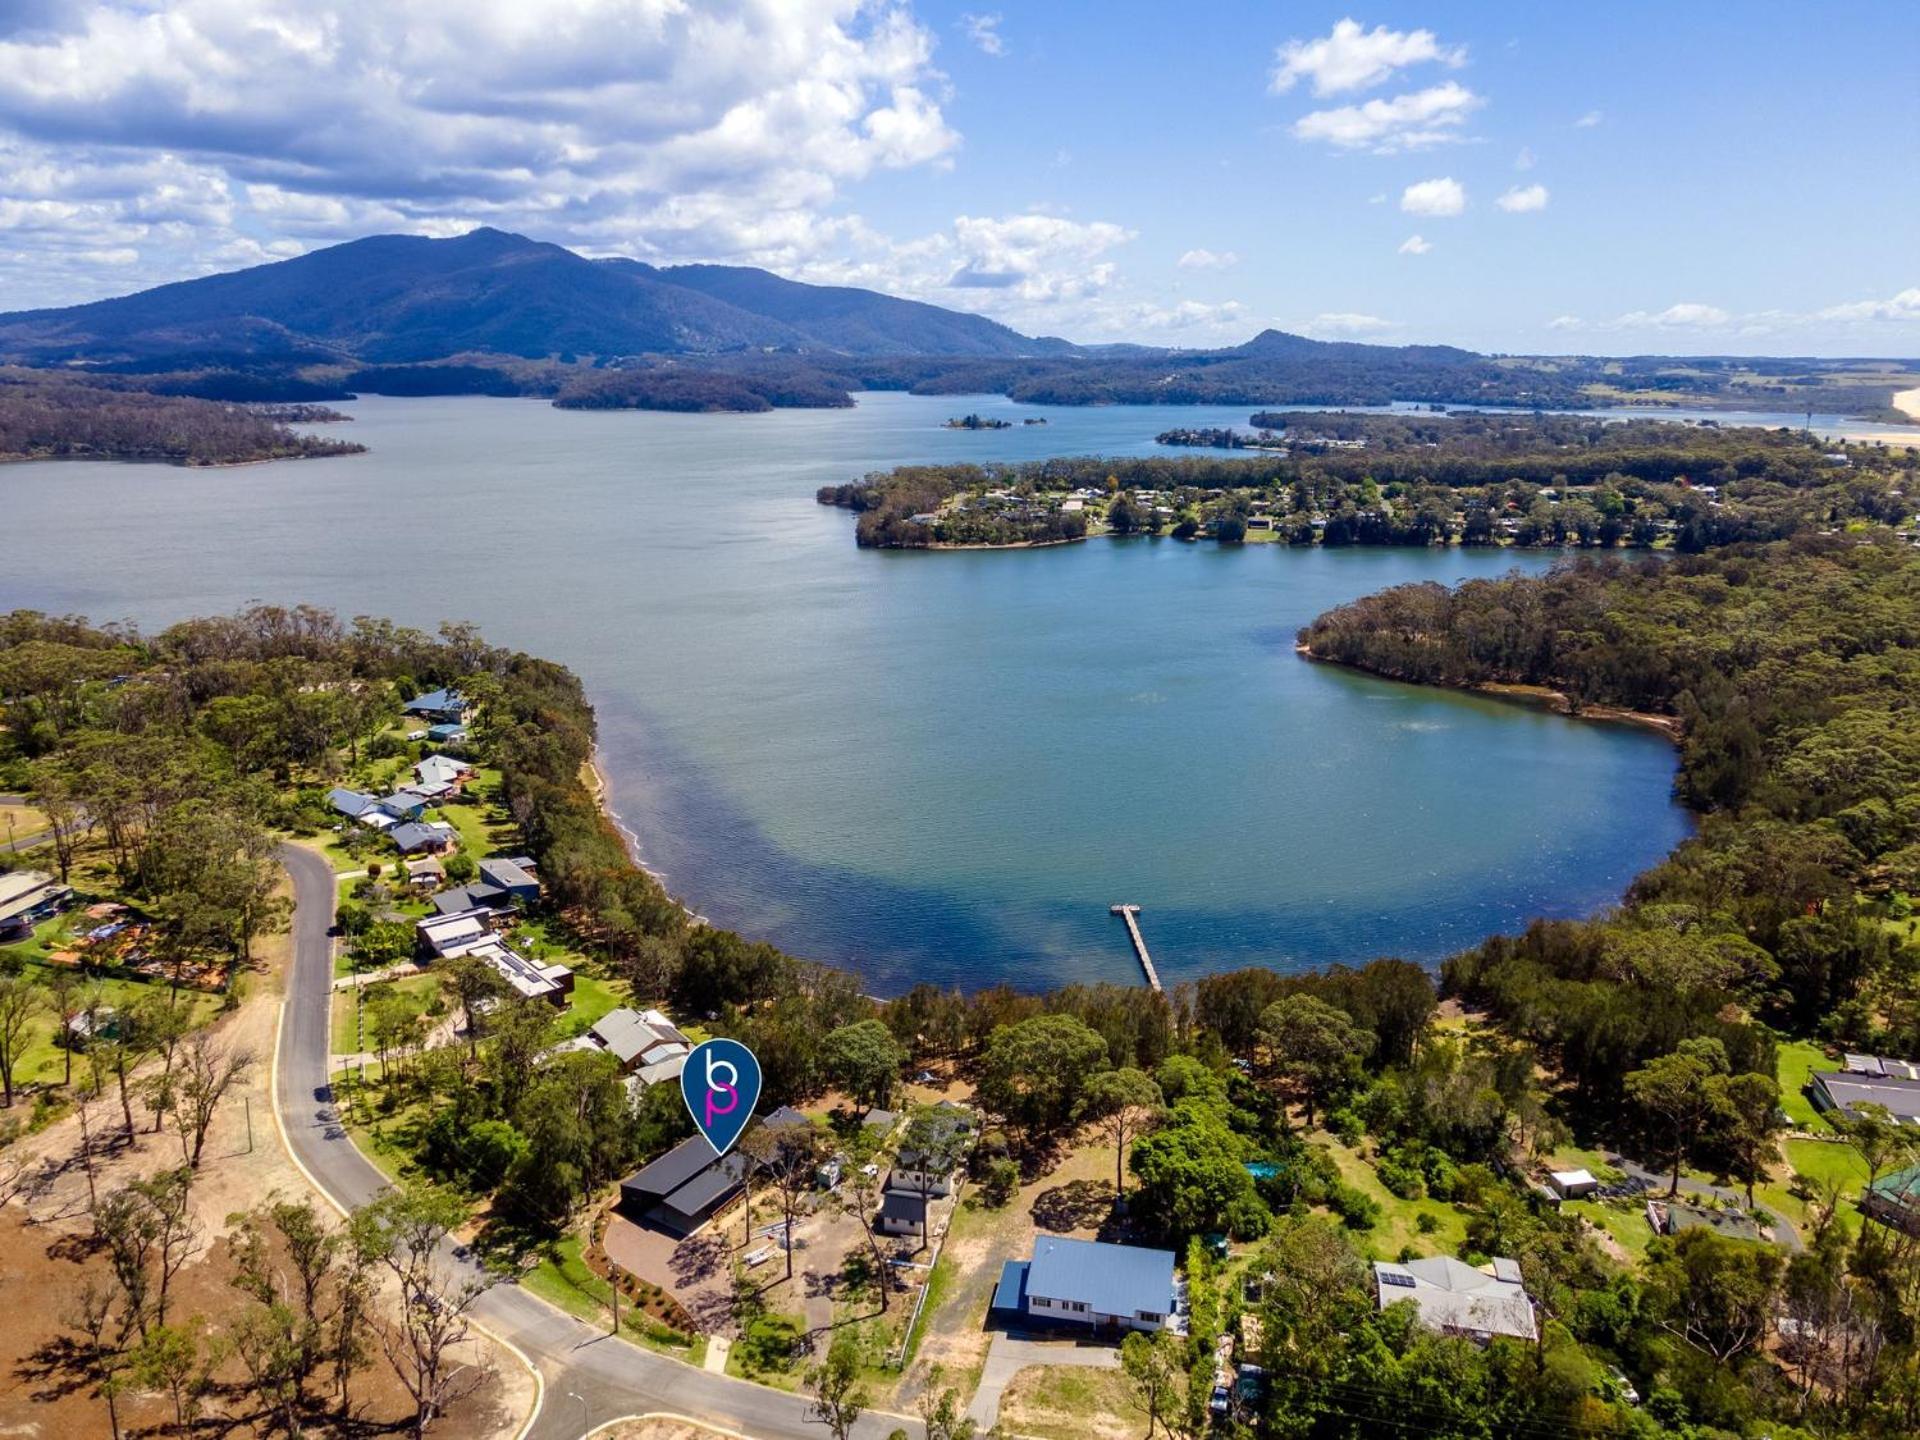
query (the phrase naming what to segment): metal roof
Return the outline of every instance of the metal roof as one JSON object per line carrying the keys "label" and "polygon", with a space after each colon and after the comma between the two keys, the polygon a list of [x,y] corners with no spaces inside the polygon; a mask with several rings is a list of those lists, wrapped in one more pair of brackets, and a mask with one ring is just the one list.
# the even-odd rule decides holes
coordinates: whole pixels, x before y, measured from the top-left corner
{"label": "metal roof", "polygon": [[1174,1254],[1170,1251],[1042,1235],[1037,1239],[1027,1282],[1028,1293],[1047,1299],[1083,1301],[1094,1314],[1131,1317],[1140,1312],[1164,1315],[1174,1311]]}
{"label": "metal roof", "polygon": [[1374,1263],[1379,1309],[1404,1300],[1417,1305],[1422,1323],[1432,1329],[1533,1339],[1537,1333],[1532,1305],[1522,1285],[1513,1280],[1500,1278],[1448,1256],[1418,1258],[1402,1264]]}
{"label": "metal roof", "polygon": [[915,1192],[888,1189],[883,1196],[879,1211],[880,1218],[907,1221],[917,1225],[925,1222],[928,1207],[926,1199]]}
{"label": "metal roof", "polygon": [[489,882],[506,890],[518,888],[538,888],[538,881],[518,864],[508,859],[495,857],[478,861],[478,872]]}
{"label": "metal roof", "polygon": [[996,1286],[990,1308],[996,1310],[1019,1312],[1024,1311],[1030,1265],[1028,1261],[1010,1260],[1004,1263],[999,1280]]}

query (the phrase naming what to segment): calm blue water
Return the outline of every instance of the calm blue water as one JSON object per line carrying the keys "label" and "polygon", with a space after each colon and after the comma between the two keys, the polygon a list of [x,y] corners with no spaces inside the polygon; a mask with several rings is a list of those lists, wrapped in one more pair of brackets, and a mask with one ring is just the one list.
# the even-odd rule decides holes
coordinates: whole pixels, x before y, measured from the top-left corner
{"label": "calm blue water", "polygon": [[1245,407],[1049,409],[1050,425],[961,434],[939,428],[949,414],[1036,412],[997,398],[867,395],[855,411],[726,416],[559,412],[538,401],[369,399],[350,406],[370,455],[213,471],[89,463],[0,466],[0,608],[23,606],[156,624],[259,600],[308,601],[422,625],[471,618],[494,640],[558,658],[582,673],[598,706],[616,804],[649,862],[700,913],[810,956],[855,967],[881,992],[926,979],[971,984],[1139,978],[1112,902],[1135,901],[1165,980],[1250,962],[1292,967],[1392,953],[1432,961],[1492,930],[1603,907],[1687,829],[1669,794],[1674,757],[1660,738],[1480,699],[1387,684],[1296,658],[1294,630],[1329,605],[1398,582],[1497,573],[1542,557],[1455,551],[1237,549],[1138,538],[1027,552],[916,554],[857,550],[850,516],[814,504],[815,487],[907,461],[1149,451],[1162,428],[1244,422]]}

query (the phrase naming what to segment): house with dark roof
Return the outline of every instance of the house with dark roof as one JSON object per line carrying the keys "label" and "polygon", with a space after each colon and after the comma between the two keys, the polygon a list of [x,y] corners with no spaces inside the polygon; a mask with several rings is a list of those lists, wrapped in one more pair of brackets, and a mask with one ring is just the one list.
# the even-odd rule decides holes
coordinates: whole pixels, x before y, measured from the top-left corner
{"label": "house with dark roof", "polygon": [[471,705],[456,689],[443,688],[413,697],[402,706],[404,714],[442,723],[463,724],[470,717]]}
{"label": "house with dark roof", "polygon": [[1920,1238],[1920,1164],[1878,1177],[1864,1191],[1859,1203],[1861,1212],[1887,1226]]}
{"label": "house with dark roof", "polygon": [[930,1208],[929,1199],[915,1191],[890,1188],[883,1194],[877,1217],[877,1227],[884,1233],[895,1235],[915,1235],[925,1238]]}
{"label": "house with dark roof", "polygon": [[510,895],[488,883],[476,881],[444,891],[432,898],[432,904],[440,915],[458,914],[473,909],[485,909],[493,911],[505,911],[512,908]]}
{"label": "house with dark roof", "polygon": [[1496,1335],[1532,1341],[1537,1334],[1533,1303],[1524,1288],[1518,1263],[1510,1258],[1495,1258],[1484,1271],[1449,1256],[1415,1258],[1403,1263],[1376,1262],[1373,1266],[1379,1309],[1384,1311],[1394,1304],[1410,1301],[1416,1308],[1420,1323],[1428,1329],[1486,1344]]}
{"label": "house with dark roof", "polygon": [[1037,1238],[1032,1260],[1005,1262],[990,1308],[1031,1322],[1152,1331],[1180,1324],[1174,1275],[1175,1257],[1171,1251],[1044,1235]]}
{"label": "house with dark roof", "polygon": [[9,939],[24,938],[32,933],[34,927],[67,907],[73,900],[73,889],[46,872],[35,870],[19,870],[0,874],[0,936]]}
{"label": "house with dark roof", "polygon": [[344,787],[335,787],[329,791],[327,798],[330,808],[350,819],[359,819],[379,807],[375,797]]}
{"label": "house with dark roof", "polygon": [[702,1136],[689,1137],[621,1182],[619,1208],[634,1221],[681,1236],[693,1234],[740,1195],[744,1187],[746,1160],[736,1149],[719,1158]]}
{"label": "house with dark roof", "polygon": [[521,858],[491,857],[479,861],[477,867],[480,877],[488,884],[504,892],[516,902],[530,904],[538,900],[540,892],[539,881],[530,873],[528,863]]}
{"label": "house with dark roof", "polygon": [[1842,1120],[1854,1117],[1859,1106],[1876,1105],[1886,1110],[1891,1118],[1902,1125],[1920,1125],[1920,1067],[1911,1062],[1868,1055],[1846,1055],[1844,1072],[1815,1072],[1808,1081],[1807,1094],[1817,1110]]}

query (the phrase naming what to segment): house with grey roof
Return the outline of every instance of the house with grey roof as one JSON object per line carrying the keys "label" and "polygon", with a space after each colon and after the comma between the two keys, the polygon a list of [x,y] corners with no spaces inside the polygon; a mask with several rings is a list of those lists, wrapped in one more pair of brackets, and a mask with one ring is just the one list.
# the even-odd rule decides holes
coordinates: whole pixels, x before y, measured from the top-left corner
{"label": "house with grey roof", "polygon": [[1151,1331],[1180,1324],[1174,1275],[1175,1257],[1171,1251],[1046,1235],[1038,1236],[1031,1260],[1005,1262],[990,1308],[1030,1322]]}
{"label": "house with grey roof", "polygon": [[648,1085],[666,1079],[677,1079],[692,1048],[691,1041],[658,1010],[637,1011],[623,1007],[609,1012],[590,1028],[589,1033],[602,1049],[614,1056],[623,1073],[640,1075]]}
{"label": "house with grey roof", "polygon": [[620,1182],[619,1208],[632,1219],[679,1236],[689,1235],[701,1228],[742,1193],[747,1160],[737,1149],[719,1157],[703,1137],[695,1134]]}
{"label": "house with grey roof", "polygon": [[439,853],[451,848],[453,838],[449,828],[412,820],[393,826],[385,833],[402,854]]}
{"label": "house with grey roof", "polygon": [[928,1198],[914,1191],[889,1188],[882,1196],[877,1218],[877,1226],[883,1233],[895,1235],[915,1235],[925,1238],[929,1218],[930,1204]]}
{"label": "house with grey roof", "polygon": [[477,870],[482,880],[507,894],[516,902],[531,904],[538,900],[540,892],[539,882],[530,871],[530,862],[523,857],[489,857],[478,862]]}
{"label": "house with grey roof", "polygon": [[1451,1256],[1415,1258],[1404,1263],[1375,1262],[1373,1268],[1380,1311],[1398,1303],[1412,1302],[1422,1325],[1434,1331],[1487,1343],[1496,1335],[1531,1341],[1538,1337],[1533,1303],[1525,1291],[1518,1263],[1510,1258],[1495,1258],[1486,1269],[1475,1268]]}
{"label": "house with grey roof", "polygon": [[1861,1212],[1883,1224],[1920,1238],[1920,1165],[1914,1165],[1879,1177],[1866,1188],[1859,1202]]}
{"label": "house with grey roof", "polygon": [[432,898],[432,904],[440,915],[456,914],[475,909],[502,911],[511,908],[511,897],[492,885],[478,881],[446,890]]}
{"label": "house with grey roof", "polygon": [[1920,1067],[1906,1061],[1851,1054],[1845,1057],[1846,1072],[1815,1072],[1808,1081],[1807,1094],[1817,1110],[1843,1121],[1856,1115],[1860,1106],[1871,1105],[1882,1107],[1897,1124],[1920,1127]]}
{"label": "house with grey roof", "polygon": [[330,808],[350,819],[359,819],[378,808],[378,800],[374,797],[346,787],[335,787],[329,791],[327,799]]}
{"label": "house with grey roof", "polygon": [[29,936],[34,927],[67,907],[73,900],[73,889],[46,872],[35,870],[19,870],[0,874],[0,938],[13,939]]}
{"label": "house with grey roof", "polygon": [[413,767],[417,786],[407,788],[438,787],[443,790],[456,789],[470,779],[475,772],[472,763],[437,753],[425,758]]}

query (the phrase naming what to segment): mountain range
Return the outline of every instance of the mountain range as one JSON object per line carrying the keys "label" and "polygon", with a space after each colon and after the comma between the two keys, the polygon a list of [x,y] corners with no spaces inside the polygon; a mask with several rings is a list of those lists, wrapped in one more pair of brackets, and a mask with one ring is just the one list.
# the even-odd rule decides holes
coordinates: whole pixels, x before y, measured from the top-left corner
{"label": "mountain range", "polygon": [[76,306],[0,314],[0,357],[28,363],[101,362],[200,357],[314,363],[407,364],[478,352],[531,359],[655,355],[717,355],[753,351],[854,356],[1042,357],[1073,354],[1067,341],[1028,337],[989,319],[862,289],[801,284],[758,269],[712,265],[657,267],[627,258],[589,259],[562,247],[483,227],[452,239],[387,234],[343,243],[291,259]]}

